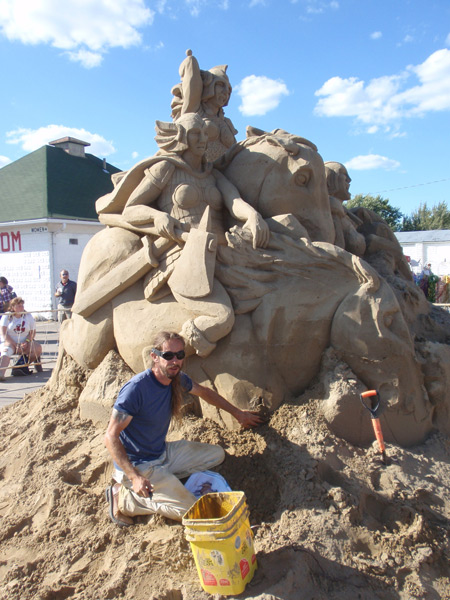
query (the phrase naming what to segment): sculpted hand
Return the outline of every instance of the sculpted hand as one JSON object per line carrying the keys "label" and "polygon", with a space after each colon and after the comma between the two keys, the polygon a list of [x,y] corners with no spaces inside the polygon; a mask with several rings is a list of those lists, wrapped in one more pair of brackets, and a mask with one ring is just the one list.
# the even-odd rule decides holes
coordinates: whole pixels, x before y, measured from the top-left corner
{"label": "sculpted hand", "polygon": [[243,428],[255,427],[263,423],[263,419],[256,413],[251,411],[245,410],[241,410],[236,416],[236,418]]}
{"label": "sculpted hand", "polygon": [[141,475],[136,475],[132,480],[134,492],[140,496],[146,497],[150,497],[153,491],[153,487],[151,484],[150,480],[146,478]]}
{"label": "sculpted hand", "polygon": [[162,213],[155,218],[153,224],[157,232],[157,235],[178,241],[180,241],[174,231],[175,227],[180,226],[179,222],[168,214]]}
{"label": "sculpted hand", "polygon": [[255,212],[250,215],[245,224],[244,227],[250,230],[252,234],[253,240],[253,248],[261,247],[264,248],[266,247],[269,241],[270,235],[270,231],[268,225],[259,213],[255,211]]}

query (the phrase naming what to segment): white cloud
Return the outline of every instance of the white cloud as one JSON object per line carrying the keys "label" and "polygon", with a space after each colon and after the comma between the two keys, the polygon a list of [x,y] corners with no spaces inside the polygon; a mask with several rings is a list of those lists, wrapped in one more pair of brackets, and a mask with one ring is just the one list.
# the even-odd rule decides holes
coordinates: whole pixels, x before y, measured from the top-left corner
{"label": "white cloud", "polygon": [[307,0],[306,5],[306,13],[311,15],[312,14],[320,14],[324,13],[330,9],[335,10],[339,9],[339,2],[336,0],[327,1],[325,0]]}
{"label": "white cloud", "polygon": [[449,33],[446,38],[445,42],[446,46],[450,46],[450,33]]}
{"label": "white cloud", "polygon": [[71,60],[79,60],[83,66],[91,67],[100,64],[102,54],[112,47],[121,47],[125,48],[142,43],[138,29],[152,23],[155,12],[145,7],[145,0],[82,0],[20,0],[0,0],[0,31],[7,39],[25,44],[49,44],[56,48],[68,51]]}
{"label": "white cloud", "polygon": [[8,157],[0,155],[0,168],[1,168],[12,162]]}
{"label": "white cloud", "polygon": [[396,169],[401,166],[398,161],[376,154],[369,154],[367,155],[360,155],[351,159],[345,163],[346,168],[350,170],[373,170],[377,169],[392,170]]}
{"label": "white cloud", "polygon": [[[423,115],[429,111],[437,111],[450,110],[450,49],[441,49],[432,54],[420,65],[407,67],[404,73],[372,79],[367,83],[355,77],[344,79],[337,76],[326,81],[320,89],[315,92],[319,99],[314,110],[316,115],[331,117],[352,117],[367,126],[367,132],[375,133],[377,127],[384,127],[386,131],[396,127],[402,119]],[[419,80],[417,84],[404,89],[412,76]]]}
{"label": "white cloud", "polygon": [[139,155],[140,154],[136,151],[133,151],[131,156],[132,156],[133,159],[136,159]]}
{"label": "white cloud", "polygon": [[244,78],[235,88],[242,101],[239,107],[240,112],[246,116],[259,116],[264,115],[271,110],[275,109],[279,104],[283,95],[289,95],[288,89],[284,82],[280,80],[274,80],[264,76],[251,75]]}
{"label": "white cloud", "polygon": [[107,140],[99,134],[92,133],[83,129],[68,127],[60,125],[50,125],[34,130],[21,128],[6,133],[7,143],[20,145],[24,151],[31,152],[57,139],[68,136],[76,138],[91,144],[87,151],[99,157],[105,157],[113,154],[116,150],[112,142]]}
{"label": "white cloud", "polygon": [[197,17],[200,13],[200,9],[204,3],[204,0],[185,0],[185,2],[188,8],[191,15],[195,17]]}
{"label": "white cloud", "polygon": [[76,62],[80,62],[84,68],[91,68],[96,67],[100,65],[103,59],[102,54],[97,52],[92,52],[81,48],[78,52],[67,52],[68,55],[71,61]]}
{"label": "white cloud", "polygon": [[167,0],[157,0],[156,4],[155,5],[157,12],[161,14],[165,11]]}
{"label": "white cloud", "polygon": [[252,8],[259,5],[265,6],[266,3],[265,0],[251,0],[249,6],[251,8]]}
{"label": "white cloud", "polygon": [[379,39],[382,37],[382,32],[378,31],[376,31],[370,34],[370,38],[374,40]]}
{"label": "white cloud", "polygon": [[409,66],[408,71],[416,75],[419,81],[419,85],[413,87],[403,92],[399,97],[400,102],[411,107],[408,111],[409,116],[422,115],[429,111],[433,111],[450,110],[450,50],[444,49],[435,52],[423,63],[417,66]]}

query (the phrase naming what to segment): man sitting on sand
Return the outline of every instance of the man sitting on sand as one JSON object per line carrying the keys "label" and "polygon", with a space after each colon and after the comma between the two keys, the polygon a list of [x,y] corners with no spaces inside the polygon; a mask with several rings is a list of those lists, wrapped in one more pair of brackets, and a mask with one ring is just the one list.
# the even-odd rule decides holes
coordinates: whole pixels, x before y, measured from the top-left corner
{"label": "man sitting on sand", "polygon": [[179,479],[186,477],[195,472],[207,470],[221,463],[224,459],[224,451],[221,446],[183,440],[174,442],[166,442],[166,436],[172,418],[179,419],[183,391],[195,394],[210,404],[231,414],[245,428],[261,424],[261,418],[255,413],[237,408],[216,392],[195,382],[181,370],[185,354],[185,341],[177,333],[161,332],[155,338],[151,353],[152,367],[133,377],[119,392],[105,436],[105,444],[113,459],[115,468],[113,476],[117,483],[106,490],[110,516],[113,522],[121,526],[127,526],[133,523],[132,516],[157,513],[174,520],[179,521],[196,500],[195,496],[186,489]]}

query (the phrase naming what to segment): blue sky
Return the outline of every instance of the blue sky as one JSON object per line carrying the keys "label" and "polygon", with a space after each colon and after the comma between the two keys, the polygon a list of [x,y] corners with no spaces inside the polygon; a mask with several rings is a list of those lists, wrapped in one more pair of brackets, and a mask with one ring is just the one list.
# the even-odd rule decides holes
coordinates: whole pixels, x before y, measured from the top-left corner
{"label": "blue sky", "polygon": [[154,120],[170,120],[171,87],[179,82],[178,67],[190,47],[204,70],[225,63],[234,90],[226,113],[239,131],[237,139],[244,139],[247,124],[267,130],[282,128],[315,142],[324,160],[345,162],[352,178],[351,194],[379,193],[407,215],[425,202],[430,206],[443,201],[450,205],[450,0],[218,0],[0,0],[0,47],[2,92],[0,96],[0,167],[58,138],[69,135],[91,142],[89,151],[124,170],[155,151]]}

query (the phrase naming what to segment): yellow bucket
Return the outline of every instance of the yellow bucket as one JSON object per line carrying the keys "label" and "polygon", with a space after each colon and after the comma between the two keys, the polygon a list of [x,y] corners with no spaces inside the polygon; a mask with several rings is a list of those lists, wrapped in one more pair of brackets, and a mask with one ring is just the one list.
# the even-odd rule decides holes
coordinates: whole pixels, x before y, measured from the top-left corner
{"label": "yellow bucket", "polygon": [[251,580],[257,567],[253,541],[253,534],[250,528],[248,517],[249,513],[244,492],[222,492],[207,494],[201,497],[189,510],[185,515],[182,522],[185,527],[186,538],[190,543],[202,588],[210,594],[234,595],[242,593],[247,585]]}

